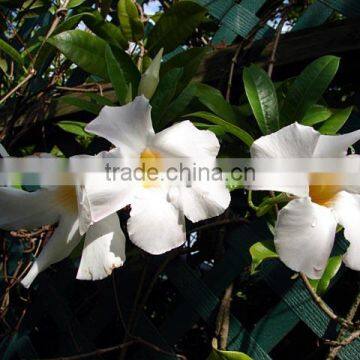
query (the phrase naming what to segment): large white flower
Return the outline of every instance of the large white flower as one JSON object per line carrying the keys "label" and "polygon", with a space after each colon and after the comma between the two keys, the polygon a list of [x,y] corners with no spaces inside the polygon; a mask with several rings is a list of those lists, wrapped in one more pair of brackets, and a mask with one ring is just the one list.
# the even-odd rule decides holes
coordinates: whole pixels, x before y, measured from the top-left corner
{"label": "large white flower", "polygon": [[[130,217],[127,225],[130,239],[139,247],[152,254],[160,254],[182,245],[186,239],[184,216],[194,222],[219,215],[229,206],[230,196],[224,181],[218,181],[205,178],[188,181],[147,181],[124,181],[113,183],[99,178],[102,174],[90,176],[84,187],[88,206],[86,210],[90,213],[89,222],[97,222],[127,205],[131,205]],[[153,129],[149,102],[144,96],[139,96],[133,102],[121,107],[104,107],[97,118],[86,126],[86,131],[106,138],[116,147],[109,152],[101,153],[101,157],[115,157],[123,168],[128,167],[133,170],[142,164],[148,169],[153,166],[159,173],[165,170],[168,159],[180,159],[186,165],[197,163],[211,168],[215,166],[220,143],[211,131],[198,130],[190,121],[180,122],[156,134]]]}
{"label": "large white flower", "polygon": [[[29,287],[39,273],[55,263],[67,257],[79,243],[83,234],[79,229],[79,223],[85,221],[78,221],[82,217],[78,210],[77,199],[77,192],[75,186],[54,186],[48,188],[44,188],[33,192],[29,192],[9,187],[0,187],[0,228],[4,230],[35,229],[48,224],[57,224],[54,232],[43,248],[27,274],[21,282],[25,287]],[[120,226],[118,217],[116,213],[108,216],[99,222],[92,224],[87,230],[80,264],[77,275],[78,279],[96,280],[101,279],[111,274],[113,268],[121,266],[125,260],[125,238]]]}
{"label": "large white flower", "polygon": [[[268,181],[256,185],[256,190],[264,190],[285,191],[298,196],[279,211],[275,232],[275,245],[280,258],[287,266],[296,271],[304,272],[308,277],[315,279],[321,278],[333,247],[337,224],[341,224],[344,228],[344,236],[351,243],[343,259],[344,263],[351,269],[360,270],[360,195],[355,193],[358,187],[347,188],[337,185],[335,180],[331,185],[331,178],[337,175],[322,173],[314,173],[307,176],[308,186],[297,187],[288,182],[282,186],[273,186],[270,177],[264,176]],[[347,156],[347,151],[350,146],[360,139],[360,130],[347,134],[334,136],[322,135],[310,127],[294,123],[274,133],[260,138],[254,142],[251,148],[251,158],[337,158]]]}

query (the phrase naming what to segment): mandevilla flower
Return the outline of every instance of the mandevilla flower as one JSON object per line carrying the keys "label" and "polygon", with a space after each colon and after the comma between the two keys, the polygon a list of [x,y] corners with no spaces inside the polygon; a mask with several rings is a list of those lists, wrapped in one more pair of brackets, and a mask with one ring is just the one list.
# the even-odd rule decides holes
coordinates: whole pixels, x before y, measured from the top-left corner
{"label": "mandevilla flower", "polygon": [[[86,211],[90,213],[90,221],[97,222],[128,205],[131,205],[130,217],[127,223],[129,236],[133,243],[147,252],[153,254],[161,254],[182,245],[186,241],[185,222],[184,216],[194,222],[219,215],[229,206],[230,196],[224,181],[211,181],[207,179],[192,181],[190,185],[185,182],[159,181],[122,181],[115,184],[110,181],[99,180],[98,176],[93,177],[89,176],[89,182],[85,184],[86,200],[88,204]],[[97,118],[87,125],[86,130],[91,133],[104,137],[116,146],[111,151],[99,154],[100,157],[116,157],[123,166],[127,166],[133,169],[143,163],[147,169],[154,168],[160,172],[165,169],[166,160],[170,158],[180,158],[190,164],[194,162],[205,164],[209,167],[215,166],[220,143],[212,132],[198,129],[189,121],[180,122],[156,134],[153,129],[151,117],[151,107],[148,100],[142,96],[138,96],[133,102],[121,107],[104,107]]]}
{"label": "mandevilla flower", "polygon": [[55,263],[67,257],[80,242],[82,235],[86,232],[85,241],[80,264],[77,275],[78,279],[94,280],[103,278],[111,274],[113,268],[121,266],[125,260],[125,238],[120,226],[117,214],[111,214],[102,220],[89,226],[81,226],[87,221],[82,218],[87,215],[78,209],[78,199],[81,206],[82,191],[80,187],[70,186],[53,186],[32,192],[28,192],[10,187],[0,187],[0,228],[7,231],[22,229],[32,230],[48,224],[57,224],[54,232],[46,243],[27,274],[21,282],[25,287],[29,287],[39,273]]}
{"label": "mandevilla flower", "polygon": [[[308,185],[304,187],[298,187],[288,184],[281,188],[271,185],[271,180],[257,185],[256,190],[268,190],[289,192],[300,197],[291,201],[279,211],[275,232],[275,246],[281,260],[293,270],[305,273],[310,278],[317,279],[321,278],[333,247],[337,224],[341,224],[344,228],[344,236],[351,243],[343,259],[345,265],[354,270],[360,270],[360,195],[351,192],[360,192],[358,186],[349,187],[332,184],[329,178],[337,175],[324,173],[310,173],[308,177]],[[251,158],[338,158],[347,156],[347,151],[349,147],[360,139],[360,131],[334,136],[322,135],[311,127],[294,123],[272,134],[262,137],[255,141],[251,147]]]}

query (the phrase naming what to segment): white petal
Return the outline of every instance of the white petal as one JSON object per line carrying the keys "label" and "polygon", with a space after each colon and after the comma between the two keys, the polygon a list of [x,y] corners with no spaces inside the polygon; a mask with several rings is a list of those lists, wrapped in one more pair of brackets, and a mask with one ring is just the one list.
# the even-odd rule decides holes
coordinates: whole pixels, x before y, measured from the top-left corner
{"label": "white petal", "polygon": [[337,195],[333,206],[339,222],[344,228],[344,236],[350,243],[349,247],[343,259],[344,263],[350,268],[354,270],[360,271],[360,195],[356,195],[343,191]]}
{"label": "white petal", "polygon": [[132,153],[139,154],[146,147],[148,139],[154,136],[154,132],[151,120],[151,107],[148,100],[144,96],[139,96],[132,102],[120,107],[112,107],[106,106],[100,111],[99,116],[87,125],[86,131],[105,138],[118,147],[125,153]]}
{"label": "white petal", "polygon": [[188,157],[192,158],[208,156],[211,157],[216,157],[218,153],[220,146],[215,134],[207,130],[199,130],[189,121],[182,121],[156,134],[153,140],[153,147],[163,153],[168,154],[168,156],[179,157]]}
{"label": "white petal", "polygon": [[129,236],[133,243],[142,249],[152,254],[161,254],[171,250],[180,246],[186,241],[186,237],[184,221],[184,217],[166,198],[166,193],[158,189],[146,189],[139,193],[131,205],[130,217],[127,224]]}
{"label": "white petal", "polygon": [[86,235],[85,241],[80,264],[77,275],[77,279],[86,280],[97,280],[102,279],[111,274],[113,269],[122,266],[125,260],[125,237],[120,226],[119,218],[117,214],[113,214],[102,220],[92,225],[89,229]]}
{"label": "white petal", "polygon": [[[294,123],[276,132],[258,139],[253,143],[250,149],[252,159],[260,159],[311,158],[320,134],[311,127]],[[308,186],[306,185],[308,181],[308,175],[305,173],[294,173],[288,172],[284,173],[266,172],[257,172],[255,180],[248,188],[251,190],[270,190],[290,193],[299,196],[308,196]]]}
{"label": "white petal", "polygon": [[53,234],[45,245],[37,259],[35,261],[27,274],[21,282],[27,289],[39,273],[53,264],[62,260],[68,256],[77,245],[81,238],[78,228],[79,228],[78,220],[77,215],[65,215],[60,218],[59,223]]}
{"label": "white petal", "polygon": [[75,190],[71,187],[56,187],[43,189],[33,192],[29,192],[9,187],[0,187],[0,202],[1,206],[0,215],[0,228],[5,230],[28,229],[34,229],[49,224],[53,224],[57,222],[61,213],[68,211],[76,211],[76,203]]}
{"label": "white petal", "polygon": [[358,130],[353,132],[341,135],[321,135],[318,142],[313,155],[315,157],[341,157],[346,156],[348,148],[359,140],[360,140],[360,130]]}
{"label": "white petal", "polygon": [[263,136],[256,140],[252,145],[250,149],[251,157],[256,158],[311,158],[315,148],[320,134],[311,127],[298,124],[299,123],[294,123],[283,128],[276,132],[269,135]]}
{"label": "white petal", "polygon": [[[119,149],[114,149],[108,152],[104,151],[93,157],[87,157],[86,161],[94,162],[98,161],[97,166],[104,169],[103,171],[93,172],[89,172],[84,175],[82,181],[84,185],[77,188],[80,223],[80,232],[84,233],[90,225],[103,219],[130,204],[133,198],[136,188],[140,185],[138,181],[122,180],[120,170],[113,176],[114,167],[118,167],[122,169],[128,169],[132,171],[138,165],[139,160],[135,161],[131,158],[124,158],[119,151]],[[108,160],[110,168],[109,174],[105,172],[105,164]]]}
{"label": "white petal", "polygon": [[[180,208],[186,217],[193,222],[197,222],[203,220],[217,216],[223,213],[228,208],[231,199],[230,194],[223,181],[205,181],[201,181],[193,182],[189,187],[183,186],[179,188],[178,193],[179,198],[176,200],[174,195],[170,197],[172,203]],[[170,192],[174,193],[174,189],[170,188]]]}
{"label": "white petal", "polygon": [[279,212],[275,232],[275,245],[280,258],[286,265],[295,271],[304,272],[309,278],[316,279],[320,279],[325,269],[333,246],[337,222],[332,210],[311,202],[309,198],[294,199]]}

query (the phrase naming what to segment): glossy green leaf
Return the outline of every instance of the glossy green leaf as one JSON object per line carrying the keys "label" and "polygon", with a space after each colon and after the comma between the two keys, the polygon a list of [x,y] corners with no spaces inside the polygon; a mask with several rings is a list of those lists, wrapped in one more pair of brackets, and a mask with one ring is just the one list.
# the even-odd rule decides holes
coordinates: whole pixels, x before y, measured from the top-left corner
{"label": "glossy green leaf", "polygon": [[312,286],[313,286],[317,293],[321,295],[325,293],[331,281],[340,269],[342,262],[342,256],[340,255],[338,256],[334,256],[329,259],[328,263],[323,275],[320,280],[313,280],[309,279],[310,282]]}
{"label": "glossy green leaf", "polygon": [[240,352],[232,351],[225,351],[214,349],[213,349],[210,355],[207,360],[252,360],[249,356],[244,353]]}
{"label": "glossy green leaf", "polygon": [[250,147],[254,141],[254,140],[251,135],[239,127],[228,122],[218,116],[215,115],[207,112],[197,112],[189,114],[185,116],[189,116],[201,118],[206,120],[214,124],[218,125],[222,125],[227,132],[235,136],[243,142],[248,146]]}
{"label": "glossy green leaf", "polygon": [[97,11],[92,13],[87,13],[83,14],[83,20],[90,30],[110,44],[118,46],[122,48],[127,49],[128,45],[128,41],[127,41],[119,27],[109,22],[104,20],[101,15]]}
{"label": "glossy green leaf", "polygon": [[303,118],[308,110],[315,104],[329,86],[338,69],[340,58],[333,56],[324,56],[316,60],[306,67],[298,77],[294,80],[289,89],[281,109],[281,121],[282,125],[287,125],[296,121],[300,122]]}
{"label": "glossy green leaf", "polygon": [[104,79],[107,79],[107,70],[104,58],[106,42],[100,38],[87,32],[80,30],[70,30],[61,33],[49,39],[48,42],[62,52],[65,56],[84,70],[92,74],[98,75]]}
{"label": "glossy green leaf", "polygon": [[224,98],[220,91],[208,85],[199,83],[197,85],[197,91],[196,95],[201,103],[211,110],[215,114],[228,122],[236,125],[238,124],[237,120],[236,115],[232,107]]}
{"label": "glossy green leaf", "polygon": [[142,38],[144,34],[144,26],[140,18],[138,10],[133,0],[119,0],[117,7],[117,12],[119,20],[121,30],[127,40],[130,41],[136,42]]}
{"label": "glossy green leaf", "polygon": [[278,256],[275,249],[274,244],[275,243],[271,240],[268,241],[258,242],[251,246],[249,250],[252,258],[252,266],[251,264],[252,271],[256,270],[256,269],[264,260],[272,258],[277,258]]}
{"label": "glossy green leaf", "polygon": [[243,74],[243,78],[246,94],[260,129],[263,134],[269,134],[276,131],[280,128],[278,102],[275,88],[273,83],[267,74],[264,70],[255,65],[252,65],[244,69]]}
{"label": "glossy green leaf", "polygon": [[96,93],[87,93],[86,95],[92,100],[96,103],[102,106],[114,106],[114,104],[112,100],[104,96],[100,95]]}
{"label": "glossy green leaf", "polygon": [[105,54],[105,58],[107,69],[108,76],[113,86],[118,100],[121,105],[125,104],[125,101],[128,90],[128,87],[125,79],[124,74],[111,49],[109,45],[106,45]]}
{"label": "glossy green leaf", "polygon": [[337,133],[342,127],[346,122],[351,114],[353,107],[346,107],[348,108],[340,109],[332,109],[333,115],[325,121],[319,129],[320,133],[328,135],[333,135]]}
{"label": "glossy green leaf", "polygon": [[311,126],[322,122],[326,120],[332,115],[332,111],[326,107],[321,105],[316,104],[309,108],[308,110],[300,122],[301,124]]}
{"label": "glossy green leaf", "polygon": [[22,66],[23,62],[22,58],[19,52],[5,41],[4,40],[0,38],[0,50],[1,50],[5,53],[13,60]]}
{"label": "glossy green leaf", "polygon": [[171,6],[169,10],[163,13],[149,34],[146,46],[152,56],[153,56],[162,48],[164,48],[164,53],[168,53],[176,48],[192,34],[197,26],[203,21],[207,10],[192,1],[180,1],[182,2],[177,2]]}
{"label": "glossy green leaf", "polygon": [[218,137],[223,137],[227,132],[224,128],[224,127],[220,125],[204,124],[206,123],[193,122],[194,125],[199,129],[203,130],[207,130],[211,131]]}

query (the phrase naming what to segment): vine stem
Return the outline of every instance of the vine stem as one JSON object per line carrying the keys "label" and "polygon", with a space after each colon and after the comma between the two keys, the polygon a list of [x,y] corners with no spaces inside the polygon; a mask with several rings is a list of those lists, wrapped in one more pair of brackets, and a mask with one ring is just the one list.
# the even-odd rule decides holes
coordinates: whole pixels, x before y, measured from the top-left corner
{"label": "vine stem", "polygon": [[346,319],[340,317],[333,312],[330,308],[316,292],[311,285],[307,277],[304,273],[300,272],[300,276],[309,293],[314,301],[321,310],[331,319],[337,322],[342,326],[345,328],[349,328],[353,327],[354,324],[350,321]]}
{"label": "vine stem", "polygon": [[2,98],[0,100],[0,104],[4,102],[5,101],[20,88],[28,82],[35,74],[36,73],[34,69],[32,69],[28,72],[30,73],[19,83]]}

